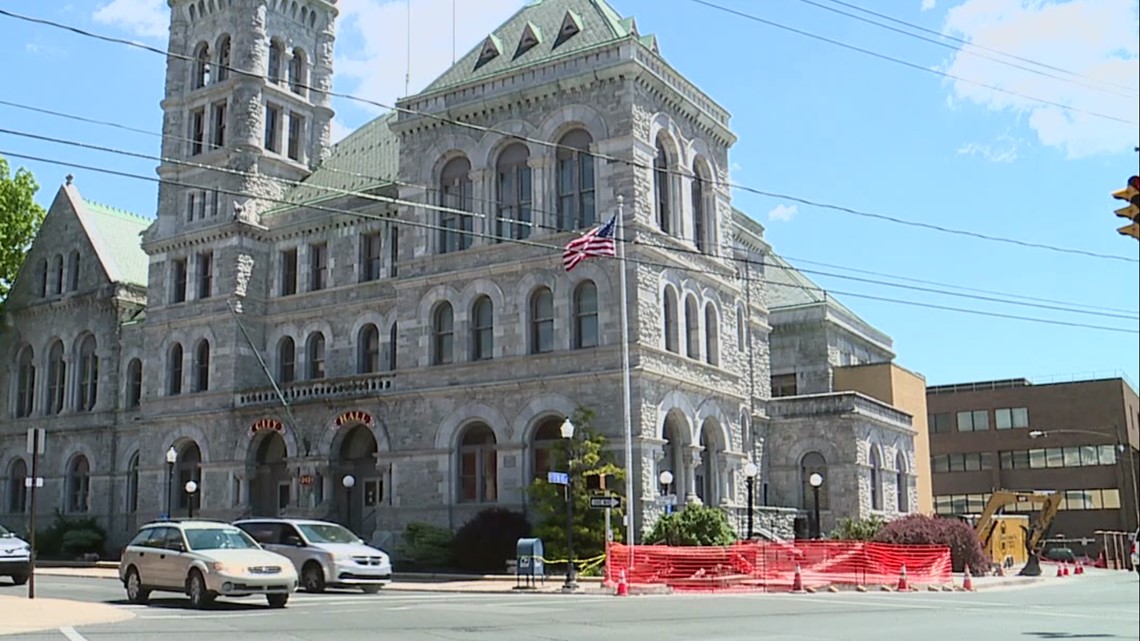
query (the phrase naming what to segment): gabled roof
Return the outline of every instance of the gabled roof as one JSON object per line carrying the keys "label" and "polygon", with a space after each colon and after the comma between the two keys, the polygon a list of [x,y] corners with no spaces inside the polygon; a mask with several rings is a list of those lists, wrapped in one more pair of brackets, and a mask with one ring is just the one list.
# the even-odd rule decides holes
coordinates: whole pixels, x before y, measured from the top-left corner
{"label": "gabled roof", "polygon": [[[535,0],[521,9],[425,89],[423,94],[534,65],[544,61],[564,56],[636,34],[636,25],[631,18],[624,19],[603,0]],[[537,36],[539,43],[519,48],[525,37]],[[643,39],[647,46],[656,46],[656,39]]]}
{"label": "gabled roof", "polygon": [[358,129],[332,147],[329,155],[305,181],[289,190],[283,198],[291,204],[273,207],[266,214],[271,215],[291,210],[302,204],[314,204],[345,196],[344,191],[360,192],[372,190],[394,183],[398,177],[399,157],[399,139],[388,127],[397,114],[393,111],[377,118]]}
{"label": "gabled roof", "polygon": [[114,283],[124,283],[147,287],[149,260],[142,248],[140,234],[148,228],[152,221],[132,213],[83,199],[74,185],[65,185],[65,189],[96,253],[110,281]]}

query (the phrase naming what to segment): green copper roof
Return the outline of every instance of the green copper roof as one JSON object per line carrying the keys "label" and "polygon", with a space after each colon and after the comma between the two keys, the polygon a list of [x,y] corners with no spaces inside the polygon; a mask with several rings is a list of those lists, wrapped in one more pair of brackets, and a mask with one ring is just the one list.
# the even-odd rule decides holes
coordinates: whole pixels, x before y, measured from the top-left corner
{"label": "green copper roof", "polygon": [[[521,9],[425,89],[426,93],[537,64],[630,36],[635,30],[632,18],[624,19],[603,0],[535,0]],[[536,36],[538,42],[528,47],[524,36]],[[494,47],[498,52],[488,51],[488,47]],[[490,58],[481,63],[481,58]]]}
{"label": "green copper roof", "polygon": [[822,304],[826,304],[858,319],[860,317],[842,304],[832,295],[827,294],[825,290],[799,271],[783,258],[773,253],[766,258],[765,275],[769,309],[773,311],[783,308]]}
{"label": "green copper roof", "polygon": [[283,198],[292,204],[273,207],[266,214],[270,215],[290,210],[301,204],[312,204],[345,196],[344,191],[358,192],[370,190],[391,184],[397,179],[399,159],[399,138],[390,130],[389,125],[395,118],[396,112],[390,112],[364,125],[333,146],[329,155],[304,182],[288,191]]}
{"label": "green copper roof", "polygon": [[131,284],[147,287],[149,258],[141,248],[140,234],[150,225],[152,221],[132,213],[83,199],[84,211],[80,214],[89,237],[101,262],[106,270],[111,281]]}

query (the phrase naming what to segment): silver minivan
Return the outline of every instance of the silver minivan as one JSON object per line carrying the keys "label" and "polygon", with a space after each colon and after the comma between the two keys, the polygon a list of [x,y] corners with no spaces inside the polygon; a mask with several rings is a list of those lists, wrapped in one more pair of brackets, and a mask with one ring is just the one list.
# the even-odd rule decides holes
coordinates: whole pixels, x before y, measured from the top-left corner
{"label": "silver minivan", "polygon": [[375,593],[392,581],[392,565],[388,554],[367,544],[358,536],[343,526],[335,523],[317,520],[276,518],[253,518],[238,521],[233,524],[242,529],[266,549],[287,557],[294,563],[302,588],[309,592],[322,592],[328,587],[358,588],[367,593]]}

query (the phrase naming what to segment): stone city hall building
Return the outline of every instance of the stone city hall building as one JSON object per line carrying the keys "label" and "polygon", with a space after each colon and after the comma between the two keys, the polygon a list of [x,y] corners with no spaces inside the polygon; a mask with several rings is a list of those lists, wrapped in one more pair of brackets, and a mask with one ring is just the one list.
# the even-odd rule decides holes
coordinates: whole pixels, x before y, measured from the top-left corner
{"label": "stone city hall building", "polygon": [[[338,518],[384,546],[416,520],[457,528],[487,505],[527,510],[526,487],[557,463],[548,456],[561,422],[579,406],[590,407],[622,464],[623,420],[619,261],[595,257],[566,273],[560,248],[624,207],[630,344],[635,532],[652,525],[663,491],[739,513],[746,504],[744,466],[751,460],[761,467],[756,489],[764,524],[790,537],[793,518],[812,513],[806,476],[823,473],[821,505],[825,530],[840,516],[931,510],[922,379],[894,365],[891,341],[771,252],[761,226],[732,206],[726,178],[733,135],[727,111],[664,61],[656,41],[601,0],[545,0],[529,3],[428,87],[333,146],[330,139],[335,3],[318,0],[172,0],[167,77],[157,216],[145,218],[87,201],[70,178],[58,191],[6,305],[0,357],[12,365],[0,372],[0,520],[17,527],[27,509],[25,435],[29,427],[47,428],[40,510],[98,517],[119,542],[137,523],[193,506],[208,518],[285,514]],[[674,474],[672,488],[658,487],[659,472]],[[178,454],[168,485],[166,454]],[[201,488],[191,497],[181,488],[191,479]]]}

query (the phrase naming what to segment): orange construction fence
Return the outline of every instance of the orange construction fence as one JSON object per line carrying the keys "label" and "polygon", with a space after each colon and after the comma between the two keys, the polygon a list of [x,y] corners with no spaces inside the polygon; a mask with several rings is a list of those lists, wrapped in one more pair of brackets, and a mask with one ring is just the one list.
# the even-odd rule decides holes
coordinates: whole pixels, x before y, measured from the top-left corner
{"label": "orange construction fence", "polygon": [[803,587],[821,588],[831,585],[896,585],[904,565],[910,583],[945,583],[951,579],[951,556],[948,546],[910,545],[828,540],[787,543],[741,541],[730,546],[678,547],[658,545],[629,546],[612,542],[607,549],[607,579],[616,582],[624,571],[630,585],[666,585],[677,591],[786,591],[792,589],[798,565]]}

